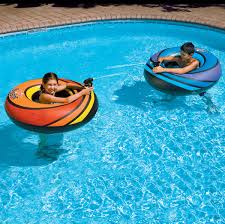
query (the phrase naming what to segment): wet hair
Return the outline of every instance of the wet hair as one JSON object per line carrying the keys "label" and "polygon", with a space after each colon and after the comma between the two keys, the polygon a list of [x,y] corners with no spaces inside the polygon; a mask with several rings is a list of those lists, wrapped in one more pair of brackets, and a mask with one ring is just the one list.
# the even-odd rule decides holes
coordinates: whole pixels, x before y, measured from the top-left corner
{"label": "wet hair", "polygon": [[194,53],[195,48],[193,44],[194,43],[188,42],[187,42],[183,44],[180,48],[182,51],[188,54],[189,54],[189,55]]}
{"label": "wet hair", "polygon": [[[49,72],[45,74],[42,79],[42,83],[46,84],[48,81],[52,79],[57,81],[58,84],[58,78],[56,74],[52,72]],[[40,88],[42,92],[44,89],[43,85],[42,84]]]}

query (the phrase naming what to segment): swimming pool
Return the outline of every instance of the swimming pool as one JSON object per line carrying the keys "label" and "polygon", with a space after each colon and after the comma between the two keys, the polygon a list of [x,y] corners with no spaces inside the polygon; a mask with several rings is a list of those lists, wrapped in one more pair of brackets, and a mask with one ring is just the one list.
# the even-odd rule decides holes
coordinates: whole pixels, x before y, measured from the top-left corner
{"label": "swimming pool", "polygon": [[[185,24],[154,21],[110,21],[91,23],[12,35],[5,35],[0,38],[0,53],[1,88],[0,103],[1,107],[0,128],[1,145],[0,150],[0,223],[151,223],[225,223],[224,193],[225,181],[224,175],[225,137],[224,127],[225,123],[225,112],[224,77],[210,90],[208,98],[201,98],[197,96],[191,96],[172,98],[155,90],[146,83],[143,76],[144,65],[150,55],[164,48],[178,46],[187,41],[191,41],[198,47],[207,49],[219,58],[224,72],[225,50],[224,44],[225,36],[223,31]],[[87,124],[81,128],[67,133],[47,136],[23,130],[11,123],[4,110],[4,102],[8,92],[15,86],[24,81],[38,78],[48,71],[56,72],[61,77],[78,81],[82,81],[88,77],[95,77],[94,86],[99,102],[99,109],[95,117]]]}

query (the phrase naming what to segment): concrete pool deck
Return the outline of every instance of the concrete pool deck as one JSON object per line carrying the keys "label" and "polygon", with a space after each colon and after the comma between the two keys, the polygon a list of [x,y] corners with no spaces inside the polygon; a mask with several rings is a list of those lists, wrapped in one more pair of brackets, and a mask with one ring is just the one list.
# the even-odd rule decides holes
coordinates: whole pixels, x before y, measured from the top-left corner
{"label": "concrete pool deck", "polygon": [[167,20],[188,22],[201,24],[210,26],[220,28],[225,30],[225,4],[213,5],[193,6],[189,4],[176,4],[171,5],[161,4],[129,4],[131,5],[123,4],[112,4],[102,5],[100,4],[88,6],[82,5],[72,6],[68,7],[64,5],[46,4],[34,7],[17,7],[17,4],[0,4],[0,34],[15,32],[40,28],[62,25],[108,19],[160,19]]}

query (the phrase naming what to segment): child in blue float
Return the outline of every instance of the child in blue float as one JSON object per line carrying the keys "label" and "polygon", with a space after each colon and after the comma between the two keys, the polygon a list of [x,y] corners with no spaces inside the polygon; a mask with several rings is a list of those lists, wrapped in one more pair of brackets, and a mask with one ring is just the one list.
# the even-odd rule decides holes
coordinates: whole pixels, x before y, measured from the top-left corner
{"label": "child in blue float", "polygon": [[175,56],[161,57],[157,60],[161,63],[164,62],[174,62],[180,67],[178,68],[164,68],[160,66],[155,67],[153,68],[153,72],[158,73],[167,72],[171,73],[184,74],[189,72],[199,67],[199,61],[192,57],[194,53],[195,48],[193,44],[190,42],[186,42],[188,43],[184,43],[180,48],[180,55]]}

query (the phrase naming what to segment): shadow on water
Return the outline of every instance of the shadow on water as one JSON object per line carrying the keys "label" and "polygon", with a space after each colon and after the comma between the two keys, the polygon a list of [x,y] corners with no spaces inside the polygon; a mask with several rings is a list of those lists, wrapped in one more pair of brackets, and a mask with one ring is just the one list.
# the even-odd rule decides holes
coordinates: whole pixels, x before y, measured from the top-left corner
{"label": "shadow on water", "polygon": [[59,155],[63,153],[62,145],[63,141],[63,134],[59,134],[43,135],[30,132],[11,124],[7,126],[0,128],[0,140],[1,144],[0,151],[0,167],[4,167],[17,166],[21,167],[28,166],[42,166],[50,164],[58,159]]}
{"label": "shadow on water", "polygon": [[123,85],[121,89],[119,89],[114,92],[114,96],[116,96],[117,97],[115,101],[117,103],[125,105],[129,105],[137,107],[142,109],[146,109],[146,107],[145,103],[149,101],[149,95],[150,95],[154,94],[151,92],[154,91],[146,82],[139,81],[134,84],[135,85],[129,86]]}
{"label": "shadow on water", "polygon": [[[175,96],[163,93],[156,90],[149,86],[147,82],[141,81],[137,81],[134,85],[130,86],[123,85],[121,89],[119,89],[114,92],[114,96],[116,96],[115,102],[124,105],[129,105],[140,108],[145,111],[149,110],[156,107],[161,110],[168,111],[180,108],[184,109],[186,111],[201,111],[205,110],[200,103],[194,105],[194,107],[190,105],[186,102],[186,96]],[[199,96],[199,101],[203,101],[206,106],[206,112],[210,115],[219,115],[219,110],[213,102],[211,97],[208,93],[203,96]],[[187,97],[192,97],[191,95]]]}
{"label": "shadow on water", "polygon": [[170,95],[162,93],[154,89],[150,86],[149,86],[147,82],[141,81],[137,81],[134,85],[130,86],[123,85],[121,89],[115,91],[114,94],[117,97],[115,101],[117,103],[125,105],[129,105],[140,108],[141,109],[146,111],[154,107],[160,107],[160,109],[165,110],[172,110],[179,107],[185,107],[189,110],[189,106],[185,104],[185,102],[184,97],[177,97]]}

